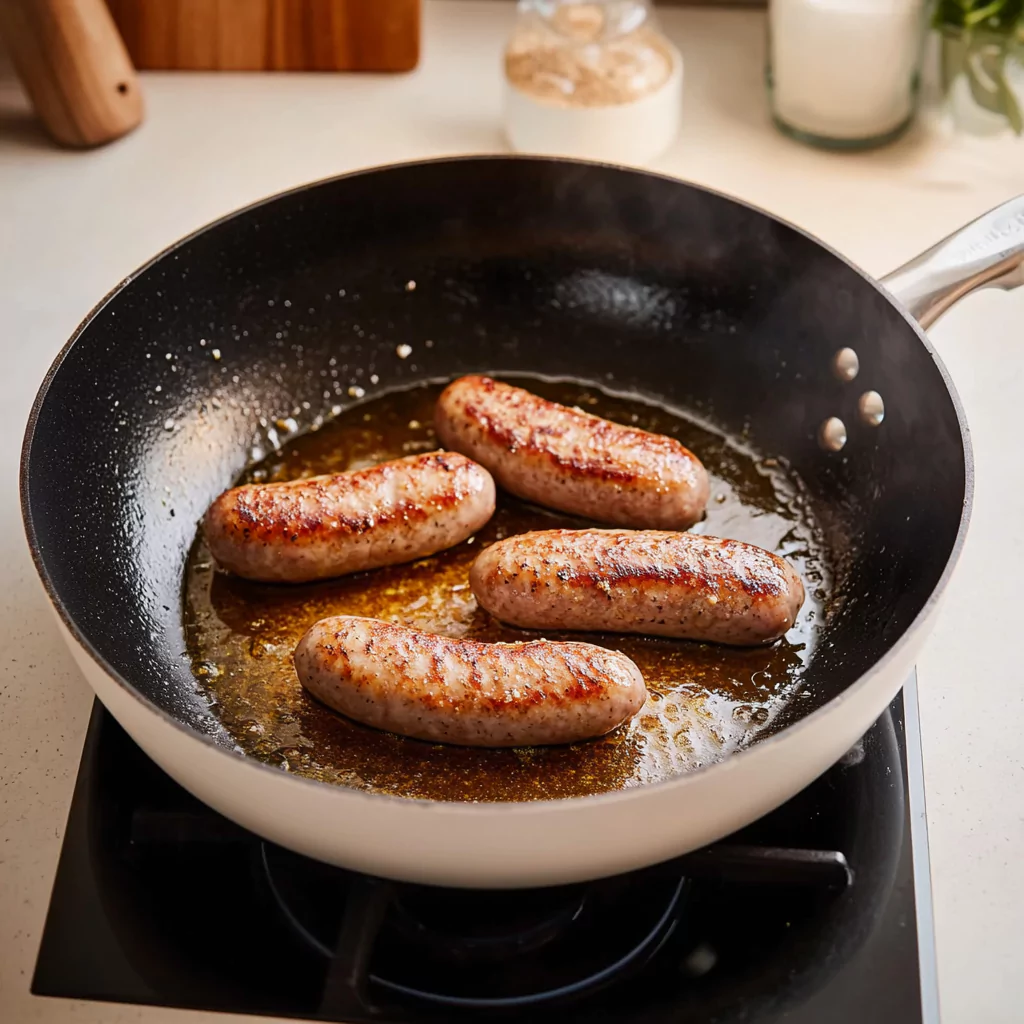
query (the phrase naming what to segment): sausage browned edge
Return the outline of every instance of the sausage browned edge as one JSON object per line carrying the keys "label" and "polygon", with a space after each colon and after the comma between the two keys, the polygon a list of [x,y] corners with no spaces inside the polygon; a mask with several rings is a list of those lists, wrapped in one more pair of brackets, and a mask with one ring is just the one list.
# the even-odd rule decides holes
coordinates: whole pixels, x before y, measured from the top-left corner
{"label": "sausage browned edge", "polygon": [[611,524],[636,528],[686,529],[701,518],[709,496],[709,479],[699,459],[675,439],[612,422],[544,399],[525,390],[482,376],[466,376],[451,383],[437,400],[435,426],[441,443],[482,463],[506,490],[536,503]]}
{"label": "sausage browned edge", "polygon": [[432,742],[485,747],[527,746],[570,743],[607,734],[639,711],[648,696],[640,670],[627,656],[586,643],[539,641],[505,644],[442,637],[385,621],[351,616],[337,616],[316,622],[300,641],[293,656],[299,681],[311,694],[341,714],[373,727]]}
{"label": "sausage browned edge", "polygon": [[804,599],[804,587],[798,573],[786,560],[764,549],[734,540],[676,532],[597,530],[538,531],[511,537],[483,549],[470,569],[470,585],[479,605],[502,621],[523,628],[637,633],[747,646],[772,642],[793,626]]}
{"label": "sausage browned edge", "polygon": [[204,517],[203,528],[207,544],[218,564],[238,575],[255,580],[274,582],[305,582],[413,560],[444,550],[468,538],[488,521],[495,508],[495,482],[484,468],[457,452],[436,452],[406,457],[356,471],[269,484],[254,484],[231,488],[215,500]]}

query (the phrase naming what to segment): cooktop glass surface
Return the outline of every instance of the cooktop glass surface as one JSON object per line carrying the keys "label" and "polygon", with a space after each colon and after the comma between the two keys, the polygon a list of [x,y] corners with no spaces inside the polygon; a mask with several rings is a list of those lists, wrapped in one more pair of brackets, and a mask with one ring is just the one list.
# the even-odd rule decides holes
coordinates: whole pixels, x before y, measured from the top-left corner
{"label": "cooktop glass surface", "polygon": [[399,884],[331,868],[264,842],[198,803],[151,762],[97,703],[90,725],[33,984],[36,994],[324,1020],[389,1024],[459,1020],[600,1021],[693,1024],[931,1023],[937,1019],[914,680],[907,688],[908,731],[902,694],[854,749],[807,790],[759,822],[708,849],[650,869],[589,884],[514,892],[465,891]]}

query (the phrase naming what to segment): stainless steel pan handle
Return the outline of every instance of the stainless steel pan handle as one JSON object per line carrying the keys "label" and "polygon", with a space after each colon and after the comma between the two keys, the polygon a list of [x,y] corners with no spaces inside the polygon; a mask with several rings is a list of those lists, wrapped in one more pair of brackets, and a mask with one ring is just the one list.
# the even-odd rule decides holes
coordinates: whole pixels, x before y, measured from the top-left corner
{"label": "stainless steel pan handle", "polygon": [[977,289],[992,286],[1008,289],[1024,284],[1024,196],[1020,196],[990,211],[880,280],[881,284],[927,329],[958,300]]}

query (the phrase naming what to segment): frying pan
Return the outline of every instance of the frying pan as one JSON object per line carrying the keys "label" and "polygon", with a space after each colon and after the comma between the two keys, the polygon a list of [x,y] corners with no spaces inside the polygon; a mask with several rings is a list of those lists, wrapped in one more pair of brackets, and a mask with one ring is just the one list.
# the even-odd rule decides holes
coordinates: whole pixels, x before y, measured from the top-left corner
{"label": "frying pan", "polygon": [[[887,279],[883,287],[808,235],[754,208],[677,180],[602,165],[505,157],[446,160],[376,169],[302,187],[235,213],[175,245],[120,285],[92,312],[56,360],[42,386],[28,424],[22,463],[22,511],[34,560],[75,658],[101,700],[150,757],[186,788],[222,813],[272,841],[324,861],[396,879],[460,886],[513,887],[571,882],[621,872],[673,857],[732,832],[793,796],[845,753],[883,711],[912,667],[963,544],[973,488],[968,430],[952,384],[921,329],[973,287],[1021,283],[1024,199],[992,212]],[[615,381],[617,388],[690,411],[788,461],[841,550],[827,630],[802,672],[808,699],[792,703],[771,735],[719,763],[661,782],[593,796],[511,803],[405,799],[307,780],[240,754],[198,687],[185,654],[181,576],[199,517],[267,441],[254,410],[295,411],[302,426],[340,400],[323,387],[328,367],[338,364],[377,366],[379,390],[476,371]],[[267,309],[284,293],[303,314],[287,338]],[[408,280],[418,282],[415,303],[397,302]],[[395,346],[416,345],[415,358],[395,359]],[[559,300],[580,279],[572,304]]]}

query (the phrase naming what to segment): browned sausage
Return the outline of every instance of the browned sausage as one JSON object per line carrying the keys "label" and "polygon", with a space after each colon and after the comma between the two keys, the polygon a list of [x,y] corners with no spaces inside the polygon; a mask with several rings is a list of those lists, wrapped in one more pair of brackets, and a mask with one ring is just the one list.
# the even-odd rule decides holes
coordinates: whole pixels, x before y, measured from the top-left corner
{"label": "browned sausage", "polygon": [[646,700],[646,689],[638,667],[624,655],[588,644],[541,641],[511,644],[494,644],[448,638],[373,619],[339,615],[316,623],[299,642],[294,659],[299,680],[306,689],[330,707],[366,725],[429,741],[472,746],[504,747],[570,743],[608,733],[638,712]]}
{"label": "browned sausage", "polygon": [[468,455],[489,469],[499,484],[512,493],[542,505],[617,525],[639,528],[685,529],[700,519],[709,496],[709,479],[701,462],[675,439],[614,423],[540,398],[525,390],[481,376],[467,376],[450,384],[438,399],[435,416],[436,431],[443,445]]}
{"label": "browned sausage", "polygon": [[224,493],[211,506],[204,519],[205,540],[220,565],[243,577],[261,581],[298,582],[320,579],[417,559],[458,544],[484,525],[494,512],[495,484],[485,469],[461,455],[444,451],[407,457],[357,471],[272,484],[239,486]]}
{"label": "browned sausage", "polygon": [[790,563],[768,551],[742,542],[682,533],[653,531],[555,530],[521,534],[490,546],[477,557],[470,571],[470,584],[479,604],[499,619],[519,627],[639,633],[747,646],[774,641],[792,627],[804,598],[803,582]]}

